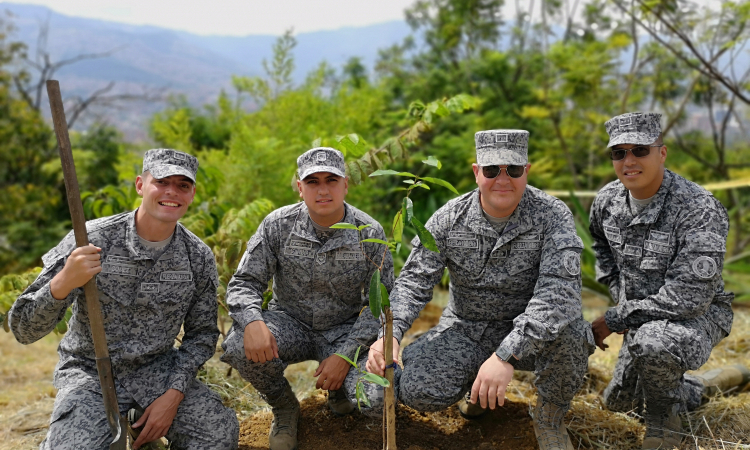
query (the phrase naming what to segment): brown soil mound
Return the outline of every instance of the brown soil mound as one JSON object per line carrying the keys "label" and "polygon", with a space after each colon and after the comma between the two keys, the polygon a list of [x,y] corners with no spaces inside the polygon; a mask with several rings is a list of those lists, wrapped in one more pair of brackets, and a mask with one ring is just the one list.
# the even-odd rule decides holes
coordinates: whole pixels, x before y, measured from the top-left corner
{"label": "brown soil mound", "polygon": [[[397,443],[399,449],[412,450],[434,450],[438,449],[465,450],[511,448],[517,450],[536,450],[537,446],[526,401],[507,401],[505,406],[489,412],[475,420],[467,420],[460,416],[455,406],[444,411],[433,413],[421,413],[399,404],[397,410]],[[366,417],[357,412],[345,417],[337,417],[326,408],[326,395],[318,394],[304,400],[301,404],[301,415],[298,434],[300,450],[329,450],[333,449],[360,450],[379,450],[383,449],[382,425],[381,420]],[[268,449],[268,433],[272,417],[269,410],[255,414],[241,423],[240,440],[240,450],[253,450]]]}

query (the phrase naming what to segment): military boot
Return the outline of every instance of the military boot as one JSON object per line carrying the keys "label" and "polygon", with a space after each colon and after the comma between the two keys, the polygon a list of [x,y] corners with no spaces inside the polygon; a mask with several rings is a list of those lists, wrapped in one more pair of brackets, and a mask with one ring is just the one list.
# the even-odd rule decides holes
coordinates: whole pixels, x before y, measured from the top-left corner
{"label": "military boot", "polygon": [[288,383],[285,390],[279,397],[272,399],[268,399],[268,403],[272,407],[273,419],[269,435],[269,450],[297,450],[297,431],[300,412],[300,404]]}
{"label": "military boot", "polygon": [[348,398],[343,387],[338,390],[334,391],[329,390],[327,404],[330,410],[337,416],[344,416],[350,414],[355,409],[355,405]]}
{"label": "military boot", "polygon": [[465,395],[463,399],[459,403],[458,408],[459,412],[464,418],[469,419],[474,419],[478,418],[486,412],[487,408],[482,408],[479,401],[475,404],[471,403],[471,393],[469,390]]}
{"label": "military boot", "polygon": [[704,398],[710,398],[720,394],[725,393],[735,389],[739,391],[741,389],[750,382],[750,370],[746,367],[740,364],[736,365],[726,366],[703,372],[699,372],[694,374],[704,384]]}
{"label": "military boot", "polygon": [[646,430],[642,446],[642,450],[668,449],[679,448],[683,438],[682,429],[682,424],[679,412],[679,403],[669,405],[659,404],[647,404],[646,410],[644,416]]}
{"label": "military boot", "polygon": [[563,408],[548,402],[545,402],[538,396],[536,407],[532,411],[533,426],[540,450],[575,450],[563,421],[567,408]]}

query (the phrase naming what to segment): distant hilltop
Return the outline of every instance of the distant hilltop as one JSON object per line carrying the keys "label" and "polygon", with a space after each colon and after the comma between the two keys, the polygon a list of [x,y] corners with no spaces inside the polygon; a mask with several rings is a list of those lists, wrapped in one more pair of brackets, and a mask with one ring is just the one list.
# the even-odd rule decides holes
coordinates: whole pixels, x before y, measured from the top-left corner
{"label": "distant hilltop", "polygon": [[[185,95],[190,103],[197,106],[214,101],[222,88],[231,94],[231,75],[263,75],[262,60],[272,58],[272,46],[277,37],[272,35],[224,36],[205,36],[153,26],[141,26],[63,15],[43,6],[8,3],[0,3],[0,11],[10,11],[16,30],[8,39],[27,43],[30,57],[34,57],[41,24],[47,22],[49,26],[47,49],[55,61],[83,54],[100,53],[116,49],[109,57],[81,61],[61,69],[56,75],[66,96],[85,95],[114,81],[118,92],[140,93],[147,89],[166,88],[169,93]],[[392,21],[363,27],[295,34],[298,43],[294,50],[295,64],[294,80],[299,82],[324,59],[337,70],[352,56],[360,57],[365,66],[372,68],[379,50],[400,42],[411,32],[405,21]],[[117,125],[130,141],[145,139],[147,118],[165,105],[126,106],[124,111],[106,113],[108,119],[117,118]]]}

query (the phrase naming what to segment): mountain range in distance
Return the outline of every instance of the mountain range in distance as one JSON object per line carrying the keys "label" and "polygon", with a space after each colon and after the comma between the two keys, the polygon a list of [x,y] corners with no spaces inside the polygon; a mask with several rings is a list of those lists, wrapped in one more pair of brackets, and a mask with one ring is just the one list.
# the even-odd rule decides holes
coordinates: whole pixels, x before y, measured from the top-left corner
{"label": "mountain range in distance", "polygon": [[[267,35],[227,36],[205,36],[153,26],[141,26],[63,15],[43,6],[0,2],[0,11],[8,11],[13,15],[8,19],[16,29],[6,40],[24,42],[28,47],[29,58],[34,59],[41,29],[46,22],[48,29],[46,50],[54,62],[82,55],[110,52],[109,56],[82,60],[61,68],[54,76],[60,81],[64,97],[85,97],[115,81],[115,86],[111,93],[139,94],[164,90],[164,94],[184,95],[190,104],[197,106],[214,102],[221,90],[232,93],[231,75],[260,76],[264,74],[262,61],[273,57],[272,47],[278,36]],[[411,33],[405,21],[392,21],[374,25],[295,34],[297,45],[293,50],[295,64],[294,81],[299,83],[324,60],[338,70],[352,57],[359,57],[367,68],[373,67],[379,50],[400,42]],[[83,129],[95,120],[104,120],[121,130],[127,140],[135,142],[148,141],[147,124],[150,117],[165,106],[164,102],[118,102],[118,108],[94,108],[73,128]],[[46,97],[42,103],[42,110],[48,115]]]}

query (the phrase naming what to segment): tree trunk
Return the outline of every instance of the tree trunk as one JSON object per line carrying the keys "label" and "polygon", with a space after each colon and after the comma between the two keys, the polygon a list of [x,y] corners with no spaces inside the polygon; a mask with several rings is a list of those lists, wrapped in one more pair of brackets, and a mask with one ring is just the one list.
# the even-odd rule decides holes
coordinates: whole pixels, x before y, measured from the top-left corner
{"label": "tree trunk", "polygon": [[[386,436],[384,443],[384,450],[396,450],[396,418],[394,388],[394,367],[386,367],[385,376],[390,383],[389,387],[385,388],[384,409],[384,429]],[[393,362],[393,316],[390,307],[385,307],[384,310],[386,318],[385,343],[385,360],[387,365],[392,366]]]}

